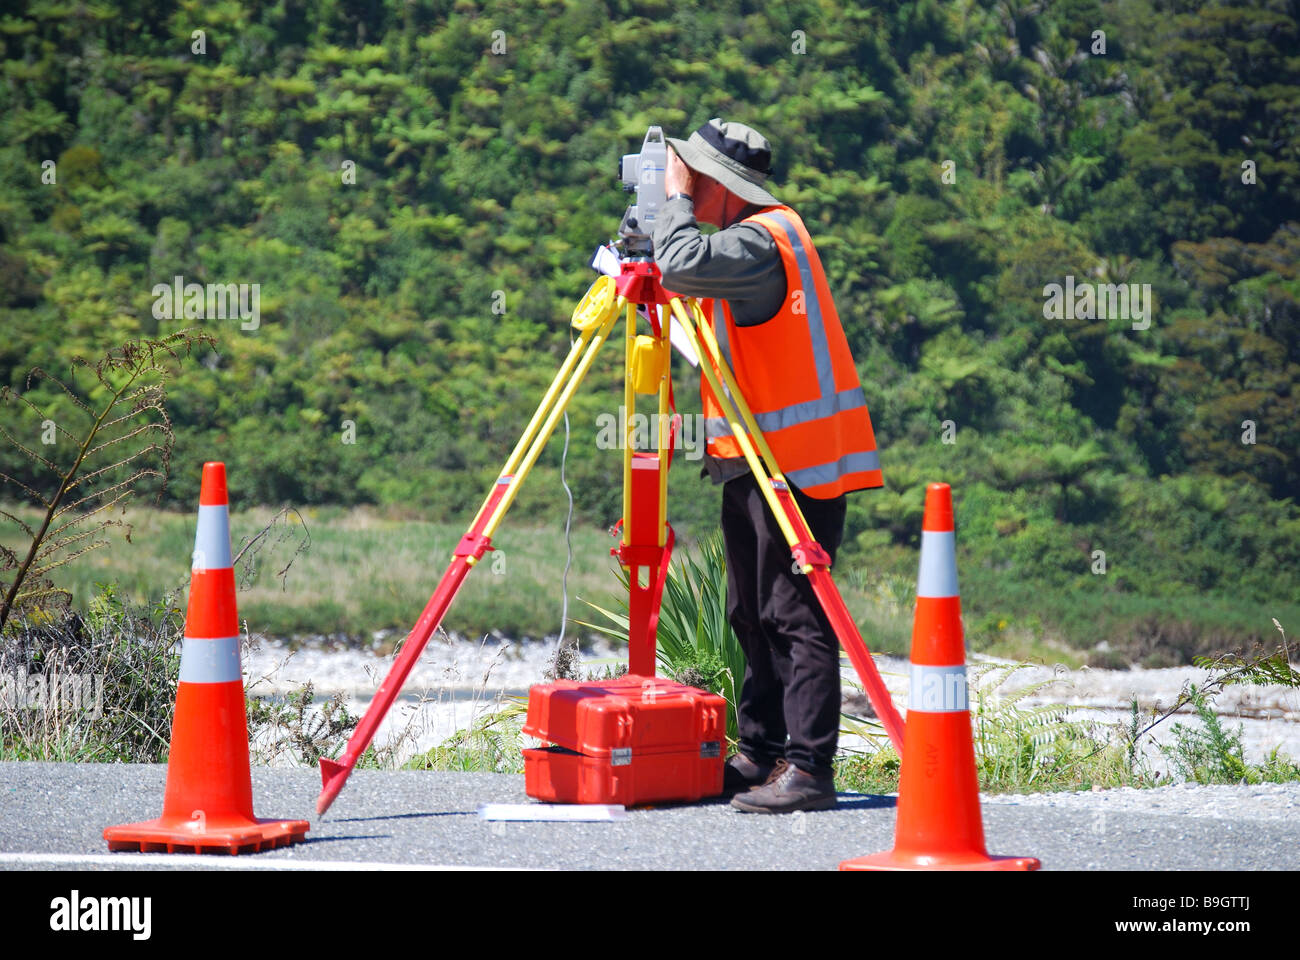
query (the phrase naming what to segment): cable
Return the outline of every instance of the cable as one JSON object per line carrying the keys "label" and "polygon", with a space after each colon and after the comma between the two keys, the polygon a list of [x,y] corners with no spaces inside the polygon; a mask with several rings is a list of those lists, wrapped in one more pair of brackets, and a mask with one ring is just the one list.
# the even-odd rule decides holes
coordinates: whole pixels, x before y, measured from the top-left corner
{"label": "cable", "polygon": [[574,502],[572,492],[566,480],[565,472],[569,442],[569,418],[567,409],[564,414],[565,436],[561,460],[560,478],[568,500],[568,504],[565,527],[566,557],[566,562],[562,578],[562,620],[559,639],[560,645],[564,641],[567,619],[568,598],[567,593],[567,579],[572,565],[573,557],[571,538],[571,523],[573,515]]}
{"label": "cable", "polygon": [[[573,559],[573,553],[571,539],[571,524],[573,515],[574,499],[566,478],[567,453],[570,440],[570,427],[567,406],[564,412],[564,441],[561,458],[560,473],[561,483],[567,495],[568,505],[565,526],[566,562],[562,577],[562,620],[554,660],[555,671],[558,679],[566,632],[568,603],[567,582]],[[570,328],[570,344],[572,349],[573,342],[572,331]]]}

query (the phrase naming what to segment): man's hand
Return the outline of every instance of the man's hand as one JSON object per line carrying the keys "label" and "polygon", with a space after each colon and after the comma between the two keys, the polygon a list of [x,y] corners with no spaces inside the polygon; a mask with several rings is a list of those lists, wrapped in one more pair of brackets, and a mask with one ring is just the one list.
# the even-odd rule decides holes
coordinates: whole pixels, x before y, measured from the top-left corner
{"label": "man's hand", "polygon": [[670,197],[677,193],[685,193],[694,196],[694,189],[696,173],[681,160],[674,149],[670,146],[667,152],[667,167],[665,181],[666,196]]}

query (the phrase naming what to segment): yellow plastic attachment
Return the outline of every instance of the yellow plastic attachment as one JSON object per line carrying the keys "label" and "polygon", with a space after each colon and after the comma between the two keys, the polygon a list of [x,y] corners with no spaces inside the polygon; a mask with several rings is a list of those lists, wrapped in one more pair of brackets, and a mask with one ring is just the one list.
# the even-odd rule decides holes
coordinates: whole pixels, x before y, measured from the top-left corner
{"label": "yellow plastic attachment", "polygon": [[618,296],[614,277],[603,275],[595,280],[575,309],[572,318],[572,326],[582,332],[587,332],[599,328],[617,307]]}
{"label": "yellow plastic attachment", "polygon": [[640,394],[654,394],[658,392],[665,369],[666,354],[662,339],[645,335],[640,335],[635,338],[632,357],[633,367],[632,371],[634,390]]}

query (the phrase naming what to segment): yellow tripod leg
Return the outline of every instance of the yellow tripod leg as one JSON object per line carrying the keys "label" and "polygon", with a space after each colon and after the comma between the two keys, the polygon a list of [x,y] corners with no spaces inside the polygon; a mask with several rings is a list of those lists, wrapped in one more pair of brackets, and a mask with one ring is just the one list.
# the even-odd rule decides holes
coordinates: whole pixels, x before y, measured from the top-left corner
{"label": "yellow tripod leg", "polygon": [[[671,317],[667,308],[656,306],[660,323],[661,349],[665,358],[658,393],[658,452],[661,463],[666,463],[672,452],[669,448],[672,413],[670,408],[671,368],[672,353],[670,339]],[[660,473],[658,532],[658,542],[661,547],[666,541],[668,469],[664,468]]]}
{"label": "yellow tripod leg", "polygon": [[[601,340],[592,351],[592,358],[609,333],[610,321],[616,317],[624,302],[622,297],[617,295],[612,278],[602,276],[594,282],[574,310],[571,324],[580,332],[578,336],[500,472],[499,477],[515,476],[534,443],[538,431],[574,374],[592,340],[599,335]],[[475,516],[471,529],[475,527],[496,498],[490,493]],[[588,360],[577,379],[579,384],[591,364]],[[561,414],[574,390],[569,390],[560,409]],[[494,531],[499,523],[499,516],[492,527]],[[537,458],[535,453],[529,465]],[[513,501],[514,493],[508,498]],[[546,445],[544,437],[541,446]]]}
{"label": "yellow tripod leg", "polygon": [[[690,317],[678,299],[673,299],[672,307],[701,363],[701,369],[721,408],[770,508],[804,573],[808,576],[816,596],[856,671],[875,711],[899,755],[903,754],[904,723],[887,690],[853,618],[829,573],[829,558],[818,545],[773,455],[697,302],[692,300]],[[759,451],[770,469],[770,478],[759,456]],[[701,339],[707,343],[708,354],[700,349]],[[792,516],[798,519],[798,531],[791,520]],[[812,562],[818,552],[821,556],[817,563]],[[730,392],[722,390],[724,381]]]}
{"label": "yellow tripod leg", "polygon": [[[594,334],[584,331],[572,345],[569,353],[560,367],[527,425],[507,459],[500,472],[500,476],[513,475],[535,437],[536,432],[554,403],[556,397],[570,377],[575,367]],[[473,526],[480,520],[491,499],[489,497],[480,507],[475,516]]]}
{"label": "yellow tripod leg", "polygon": [[[513,472],[506,494],[497,502],[482,532],[489,537],[493,535],[513,502],[520,487],[537,460],[574,394],[584,379],[601,347],[609,337],[625,301],[620,295],[599,326],[583,330],[561,369],[561,374],[569,371],[567,378],[557,375],[515,450],[511,455],[502,476]],[[530,433],[532,438],[523,449]],[[488,507],[486,501],[480,512]]]}
{"label": "yellow tripod leg", "polygon": [[[623,477],[622,510],[621,516],[625,525],[630,516],[631,502],[631,471],[634,447],[633,440],[633,425],[636,397],[634,388],[633,361],[637,312],[637,304],[627,301],[626,308],[625,352],[624,364],[623,449]],[[627,543],[627,531],[625,527],[622,531],[622,542]]]}
{"label": "yellow tripod leg", "polygon": [[[784,482],[771,451],[743,397],[697,302],[692,300],[691,305],[695,318],[688,317],[679,299],[673,299],[671,306],[701,363],[701,369],[721,407],[755,477],[764,480],[770,475],[760,459],[760,454],[771,468],[771,478]],[[801,539],[778,502],[768,482],[760,482],[759,486],[792,549]],[[701,348],[700,337],[705,338],[708,348],[707,352]],[[724,380],[730,393],[723,389]]]}
{"label": "yellow tripod leg", "polygon": [[522,484],[612,328],[625,301],[616,294],[612,278],[602,277],[594,283],[574,313],[573,324],[581,333],[507,462],[470,528],[461,539],[442,578],[338,760],[321,757],[322,791],[317,800],[318,815],[330,807],[374,736],[424,648],[474,565],[491,547],[491,539]]}

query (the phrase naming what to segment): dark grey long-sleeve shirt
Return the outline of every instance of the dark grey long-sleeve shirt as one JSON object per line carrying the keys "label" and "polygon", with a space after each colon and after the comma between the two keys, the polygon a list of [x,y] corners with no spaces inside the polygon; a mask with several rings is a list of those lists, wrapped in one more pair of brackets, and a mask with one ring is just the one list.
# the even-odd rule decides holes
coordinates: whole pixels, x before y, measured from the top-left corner
{"label": "dark grey long-sleeve shirt", "polygon": [[711,235],[701,234],[691,199],[677,198],[666,203],[661,209],[653,237],[655,256],[665,287],[672,291],[700,298],[714,297],[727,299],[738,326],[760,324],[776,315],[786,294],[786,276],[777,246],[770,233],[758,224],[738,222],[762,208],[751,204],[742,209],[730,225]]}
{"label": "dark grey long-sleeve shirt", "polygon": [[[762,208],[748,204],[728,226],[711,235],[701,234],[691,199],[679,198],[667,202],[661,209],[653,237],[655,257],[665,287],[674,292],[700,298],[726,298],[738,326],[757,325],[773,318],[787,295],[786,275],[778,248],[770,233],[761,225],[738,222]],[[744,458],[719,459],[705,455],[704,471],[717,484],[749,472]]]}

